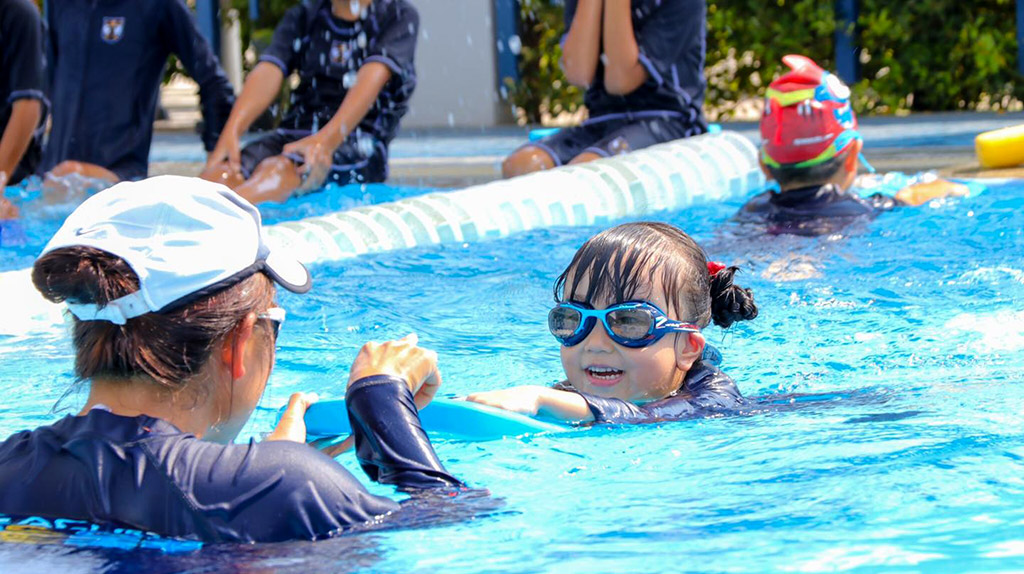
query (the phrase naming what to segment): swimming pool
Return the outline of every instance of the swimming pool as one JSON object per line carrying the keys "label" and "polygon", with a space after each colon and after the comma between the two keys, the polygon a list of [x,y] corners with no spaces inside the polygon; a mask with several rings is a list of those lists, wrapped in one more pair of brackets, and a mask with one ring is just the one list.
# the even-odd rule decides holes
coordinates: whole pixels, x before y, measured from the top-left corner
{"label": "swimming pool", "polygon": [[[999,183],[978,197],[895,211],[843,237],[743,239],[728,221],[742,199],[657,215],[693,233],[718,260],[743,264],[740,283],[755,289],[762,316],[726,332],[713,328],[706,334],[725,353],[724,367],[759,405],[746,415],[632,427],[597,428],[560,435],[477,443],[439,443],[437,451],[451,471],[473,485],[488,488],[499,507],[443,526],[358,534],[320,543],[211,547],[184,555],[0,544],[0,564],[33,563],[33,571],[121,570],[174,571],[240,570],[446,572],[512,571],[669,572],[684,570],[1002,570],[1017,564],[1024,552],[1024,444],[1020,408],[1024,370],[1024,183]],[[290,318],[281,335],[278,363],[260,410],[245,431],[250,437],[270,430],[276,410],[294,390],[315,390],[326,398],[342,396],[347,367],[361,342],[418,332],[423,345],[439,349],[447,394],[456,395],[507,385],[552,383],[561,375],[556,344],[544,328],[552,281],[579,245],[599,227],[538,229],[495,241],[446,245],[365,256],[314,267],[316,287],[308,297],[281,295]],[[69,384],[71,356],[65,335],[47,334],[0,338],[0,436],[52,420],[49,408]],[[359,202],[408,196],[425,190],[379,188],[379,194],[309,198],[307,202]],[[272,221],[302,216],[315,205],[299,203],[266,211]],[[1,262],[3,270],[22,266],[32,248]],[[786,282],[794,268],[811,278]],[[83,398],[74,394],[64,402],[73,408]],[[29,231],[41,236],[51,221]],[[351,456],[341,457],[360,476]]]}

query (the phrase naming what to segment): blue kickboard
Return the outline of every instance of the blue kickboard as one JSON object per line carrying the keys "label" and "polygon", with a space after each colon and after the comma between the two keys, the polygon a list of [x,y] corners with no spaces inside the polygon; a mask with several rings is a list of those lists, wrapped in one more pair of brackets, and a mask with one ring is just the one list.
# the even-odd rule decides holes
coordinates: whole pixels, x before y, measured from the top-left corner
{"label": "blue kickboard", "polygon": [[[562,432],[569,430],[570,426],[541,421],[524,415],[462,400],[438,398],[419,412],[422,425],[431,437],[475,441],[482,441],[547,432]],[[308,408],[305,418],[308,435],[314,437],[344,436],[352,433],[344,399],[317,402]]]}

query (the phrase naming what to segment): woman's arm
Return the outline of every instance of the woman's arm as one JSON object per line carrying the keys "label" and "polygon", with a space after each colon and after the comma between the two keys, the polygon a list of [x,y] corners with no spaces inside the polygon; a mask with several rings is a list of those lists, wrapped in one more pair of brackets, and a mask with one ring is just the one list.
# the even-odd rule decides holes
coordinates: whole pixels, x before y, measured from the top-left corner
{"label": "woman's arm", "polygon": [[592,83],[600,54],[602,5],[605,0],[580,0],[572,19],[570,26],[563,45],[562,67],[565,74],[570,83],[585,88]]}
{"label": "woman's arm", "polygon": [[604,87],[610,94],[623,95],[633,92],[647,80],[648,72],[639,59],[640,53],[633,29],[630,0],[604,0],[603,31],[603,42],[605,58],[604,67]]}

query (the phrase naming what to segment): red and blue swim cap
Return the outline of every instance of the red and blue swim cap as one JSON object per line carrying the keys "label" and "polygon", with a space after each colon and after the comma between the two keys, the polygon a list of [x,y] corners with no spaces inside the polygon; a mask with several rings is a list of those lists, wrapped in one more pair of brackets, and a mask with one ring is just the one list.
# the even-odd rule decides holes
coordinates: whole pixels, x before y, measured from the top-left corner
{"label": "red and blue swim cap", "polygon": [[773,167],[808,167],[828,161],[848,148],[853,142],[861,137],[857,129],[857,121],[850,104],[850,89],[835,75],[824,70],[809,58],[799,55],[787,55],[781,59],[791,70],[771,83],[766,94],[765,108],[760,124],[762,141],[761,156],[764,164]]}

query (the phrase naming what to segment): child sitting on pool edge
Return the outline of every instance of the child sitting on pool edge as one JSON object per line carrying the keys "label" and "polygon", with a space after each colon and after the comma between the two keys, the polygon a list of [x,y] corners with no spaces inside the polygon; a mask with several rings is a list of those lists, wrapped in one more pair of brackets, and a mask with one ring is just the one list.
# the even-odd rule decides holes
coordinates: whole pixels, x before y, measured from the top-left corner
{"label": "child sitting on pool edge", "polygon": [[682,230],[665,223],[641,222],[620,225],[596,235],[584,244],[554,284],[556,305],[549,314],[549,329],[561,343],[561,359],[567,380],[553,387],[528,386],[471,394],[468,400],[529,415],[539,414],[570,421],[633,422],[676,418],[742,406],[745,402],[732,379],[704,360],[705,339],[700,330],[711,322],[726,328],[736,321],[755,319],[757,310],[751,291],[732,284],[736,268],[708,262],[702,248]]}
{"label": "child sitting on pool edge", "polygon": [[878,193],[865,197],[851,190],[857,178],[857,164],[864,144],[849,100],[850,90],[838,77],[822,69],[810,59],[799,55],[787,55],[782,60],[791,70],[770,83],[760,124],[762,142],[760,162],[766,175],[778,183],[779,191],[767,191],[751,199],[736,216],[737,221],[766,225],[769,233],[814,236],[834,233],[857,219],[870,218],[899,206],[917,206],[934,199],[954,195],[967,195],[967,186],[939,179],[902,188],[894,196]]}

